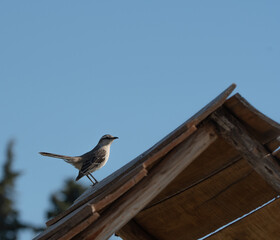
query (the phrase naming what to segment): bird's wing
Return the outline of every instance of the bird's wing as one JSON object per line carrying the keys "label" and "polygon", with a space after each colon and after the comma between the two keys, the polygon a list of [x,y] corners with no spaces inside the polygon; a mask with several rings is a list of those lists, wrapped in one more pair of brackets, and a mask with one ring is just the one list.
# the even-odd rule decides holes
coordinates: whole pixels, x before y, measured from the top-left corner
{"label": "bird's wing", "polygon": [[104,149],[100,148],[95,151],[94,151],[86,156],[85,157],[84,155],[85,159],[83,162],[83,163],[82,167],[80,171],[84,174],[88,173],[86,172],[91,172],[98,168],[99,165],[104,161],[106,156],[106,152]]}

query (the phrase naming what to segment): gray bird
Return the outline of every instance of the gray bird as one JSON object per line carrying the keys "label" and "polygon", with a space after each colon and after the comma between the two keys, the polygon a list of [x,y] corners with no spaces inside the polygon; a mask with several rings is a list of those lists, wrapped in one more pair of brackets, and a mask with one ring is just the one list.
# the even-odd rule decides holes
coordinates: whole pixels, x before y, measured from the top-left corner
{"label": "gray bird", "polygon": [[[40,154],[45,156],[63,159],[66,162],[71,164],[80,171],[76,179],[76,181],[77,181],[84,176],[87,176],[94,186],[98,181],[95,179],[91,173],[99,169],[105,165],[108,160],[110,153],[110,149],[112,142],[116,139],[118,139],[118,137],[114,137],[111,135],[107,134],[102,137],[99,141],[97,145],[90,151],[80,156],[77,156],[73,157],[55,154],[51,153],[43,152],[39,152]],[[91,175],[92,179],[89,177]],[[93,178],[95,182],[92,181]]]}

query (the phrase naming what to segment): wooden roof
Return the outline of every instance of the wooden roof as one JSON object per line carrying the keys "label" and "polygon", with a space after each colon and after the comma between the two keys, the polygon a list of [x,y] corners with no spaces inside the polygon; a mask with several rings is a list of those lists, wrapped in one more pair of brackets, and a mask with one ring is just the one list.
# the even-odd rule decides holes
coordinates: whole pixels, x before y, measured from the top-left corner
{"label": "wooden roof", "polygon": [[[243,98],[238,93],[227,99],[236,86],[233,84],[216,98],[196,114],[148,150],[94,186],[90,188],[81,196],[75,202],[71,207],[61,214],[47,222],[47,229],[34,239],[107,239],[115,232],[124,239],[198,239],[208,234],[264,204],[277,196],[280,190],[279,142],[280,130],[280,125],[259,112]],[[209,239],[242,239],[263,239],[258,237],[267,234],[268,239],[280,239],[279,223],[279,199],[263,208],[209,237]]]}

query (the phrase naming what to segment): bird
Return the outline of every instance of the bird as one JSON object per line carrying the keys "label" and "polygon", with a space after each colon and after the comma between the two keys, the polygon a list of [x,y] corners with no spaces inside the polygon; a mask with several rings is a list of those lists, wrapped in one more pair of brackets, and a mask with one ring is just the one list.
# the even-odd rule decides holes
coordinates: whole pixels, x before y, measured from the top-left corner
{"label": "bird", "polygon": [[[109,134],[105,134],[107,135],[102,136],[97,145],[90,151],[82,155],[73,157],[45,152],[39,152],[41,155],[49,157],[59,158],[72,165],[79,170],[78,176],[77,176],[75,180],[77,181],[81,178],[85,176],[91,181],[94,186],[98,182],[91,173],[99,169],[105,165],[109,158],[110,152],[110,148],[113,141],[119,138],[113,136]],[[94,180],[95,182],[92,181]]]}

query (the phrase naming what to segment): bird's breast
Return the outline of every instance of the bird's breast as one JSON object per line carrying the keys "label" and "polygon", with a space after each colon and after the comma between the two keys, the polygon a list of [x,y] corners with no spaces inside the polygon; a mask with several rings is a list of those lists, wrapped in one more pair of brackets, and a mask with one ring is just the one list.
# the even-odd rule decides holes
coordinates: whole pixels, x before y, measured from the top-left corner
{"label": "bird's breast", "polygon": [[104,166],[107,162],[109,158],[110,152],[110,148],[106,148],[108,149],[104,149],[106,153],[105,152],[104,160],[103,160],[98,168],[100,168]]}

